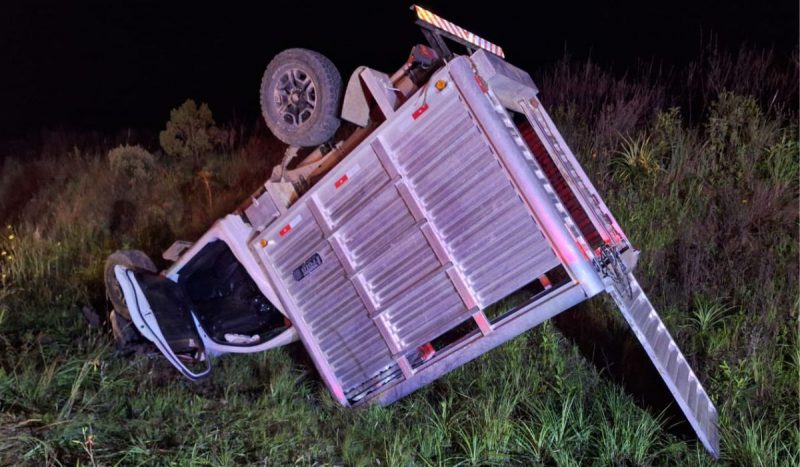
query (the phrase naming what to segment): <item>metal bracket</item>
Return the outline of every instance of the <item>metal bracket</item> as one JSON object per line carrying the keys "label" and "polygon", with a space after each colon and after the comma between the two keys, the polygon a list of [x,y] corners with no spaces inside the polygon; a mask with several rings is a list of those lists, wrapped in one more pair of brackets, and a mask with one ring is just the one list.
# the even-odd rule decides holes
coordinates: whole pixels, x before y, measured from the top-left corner
{"label": "metal bracket", "polygon": [[360,66],[352,73],[347,85],[343,101],[341,119],[345,120],[361,127],[367,127],[370,122],[370,112],[369,103],[361,81],[361,73],[368,67]]}
{"label": "metal bracket", "polygon": [[393,85],[388,75],[366,67],[361,73],[361,77],[378,105],[381,111],[387,118],[392,115],[399,104],[399,101]]}
{"label": "metal bracket", "polygon": [[[418,19],[416,23],[421,29],[423,35],[431,46],[437,53],[440,57],[449,60],[454,56],[453,52],[448,47],[444,40],[442,33],[438,30],[430,26],[426,23]],[[469,50],[469,46],[468,49],[472,54],[472,50]]]}
{"label": "metal bracket", "polygon": [[617,247],[604,245],[600,247],[600,255],[592,259],[598,272],[600,273],[602,277],[610,279],[614,287],[624,298],[631,298],[633,293],[629,277],[630,270],[623,260]]}

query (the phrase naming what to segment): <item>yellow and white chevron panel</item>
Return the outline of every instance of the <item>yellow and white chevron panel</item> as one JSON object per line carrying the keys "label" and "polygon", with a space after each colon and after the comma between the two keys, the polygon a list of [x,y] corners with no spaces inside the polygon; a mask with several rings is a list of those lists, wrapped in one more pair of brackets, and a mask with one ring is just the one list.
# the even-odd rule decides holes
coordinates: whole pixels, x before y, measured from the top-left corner
{"label": "yellow and white chevron panel", "polygon": [[457,38],[465,41],[473,45],[486,50],[502,58],[506,57],[501,47],[486,40],[477,35],[462,28],[449,21],[444,19],[428,10],[416,5],[412,6],[420,20],[446,32]]}

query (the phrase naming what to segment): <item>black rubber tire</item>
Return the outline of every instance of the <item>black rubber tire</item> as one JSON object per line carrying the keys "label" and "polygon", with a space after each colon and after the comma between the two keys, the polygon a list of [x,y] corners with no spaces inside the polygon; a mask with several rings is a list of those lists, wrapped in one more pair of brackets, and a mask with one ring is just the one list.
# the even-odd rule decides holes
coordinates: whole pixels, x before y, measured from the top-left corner
{"label": "black rubber tire", "polygon": [[157,269],[153,262],[144,252],[137,250],[118,250],[107,258],[104,269],[104,280],[107,296],[113,308],[109,313],[109,319],[116,344],[121,349],[139,340],[140,336],[132,324],[129,312],[114,272],[115,265],[121,265],[131,269],[156,273]]}
{"label": "black rubber tire", "polygon": [[[275,136],[286,144],[302,147],[315,147],[330,140],[340,125],[339,115],[342,89],[342,82],[340,74],[332,62],[322,54],[308,49],[294,48],[282,51],[273,58],[266,69],[261,82],[260,99],[262,114],[266,124]],[[283,105],[275,100],[280,81],[291,69],[300,70],[311,79],[315,92],[315,106],[306,120],[299,122],[287,121],[285,115],[279,108]]]}

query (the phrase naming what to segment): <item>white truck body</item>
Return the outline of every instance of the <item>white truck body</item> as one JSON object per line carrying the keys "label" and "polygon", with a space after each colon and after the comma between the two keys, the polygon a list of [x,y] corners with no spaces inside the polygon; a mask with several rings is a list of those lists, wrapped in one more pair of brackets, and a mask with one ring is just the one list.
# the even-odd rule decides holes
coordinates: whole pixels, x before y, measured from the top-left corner
{"label": "white truck body", "polygon": [[[269,339],[222,341],[209,335],[197,313],[190,314],[207,354],[262,351],[300,338],[334,398],[345,407],[373,402],[389,404],[580,302],[602,293],[610,293],[703,443],[714,456],[718,455],[717,413],[711,401],[632,274],[637,254],[537,98],[538,90],[528,74],[484,49],[446,61],[418,90],[403,100],[376,99],[384,120],[323,177],[286,209],[269,189],[259,191],[243,209],[218,221],[206,234],[183,253],[163,275],[179,285],[188,265],[210,245],[223,242],[262,294],[291,324]],[[188,370],[162,337],[146,333],[147,318],[159,328],[146,294],[123,266],[115,269],[134,321],[188,377],[204,374]],[[493,306],[513,295],[521,303],[497,315]]]}

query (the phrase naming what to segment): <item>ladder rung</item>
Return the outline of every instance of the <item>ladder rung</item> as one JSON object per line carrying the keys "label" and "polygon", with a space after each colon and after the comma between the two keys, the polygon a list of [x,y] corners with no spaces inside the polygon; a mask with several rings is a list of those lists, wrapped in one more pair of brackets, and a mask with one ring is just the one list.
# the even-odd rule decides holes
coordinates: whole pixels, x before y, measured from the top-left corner
{"label": "ladder rung", "polygon": [[658,330],[660,324],[660,320],[655,315],[652,311],[648,316],[648,321],[647,326],[644,332],[646,337],[651,344]]}
{"label": "ladder rung", "polygon": [[676,376],[676,386],[679,382],[684,381],[688,378],[689,369],[688,364],[681,356],[679,364],[678,372]]}
{"label": "ladder rung", "polygon": [[696,411],[698,400],[698,394],[697,387],[698,385],[696,379],[693,379],[690,384],[689,387],[687,403],[690,409]]}
{"label": "ladder rung", "polygon": [[668,331],[662,326],[660,326],[661,332],[658,336],[653,346],[657,356],[660,358],[663,352],[665,354],[671,340]]}

